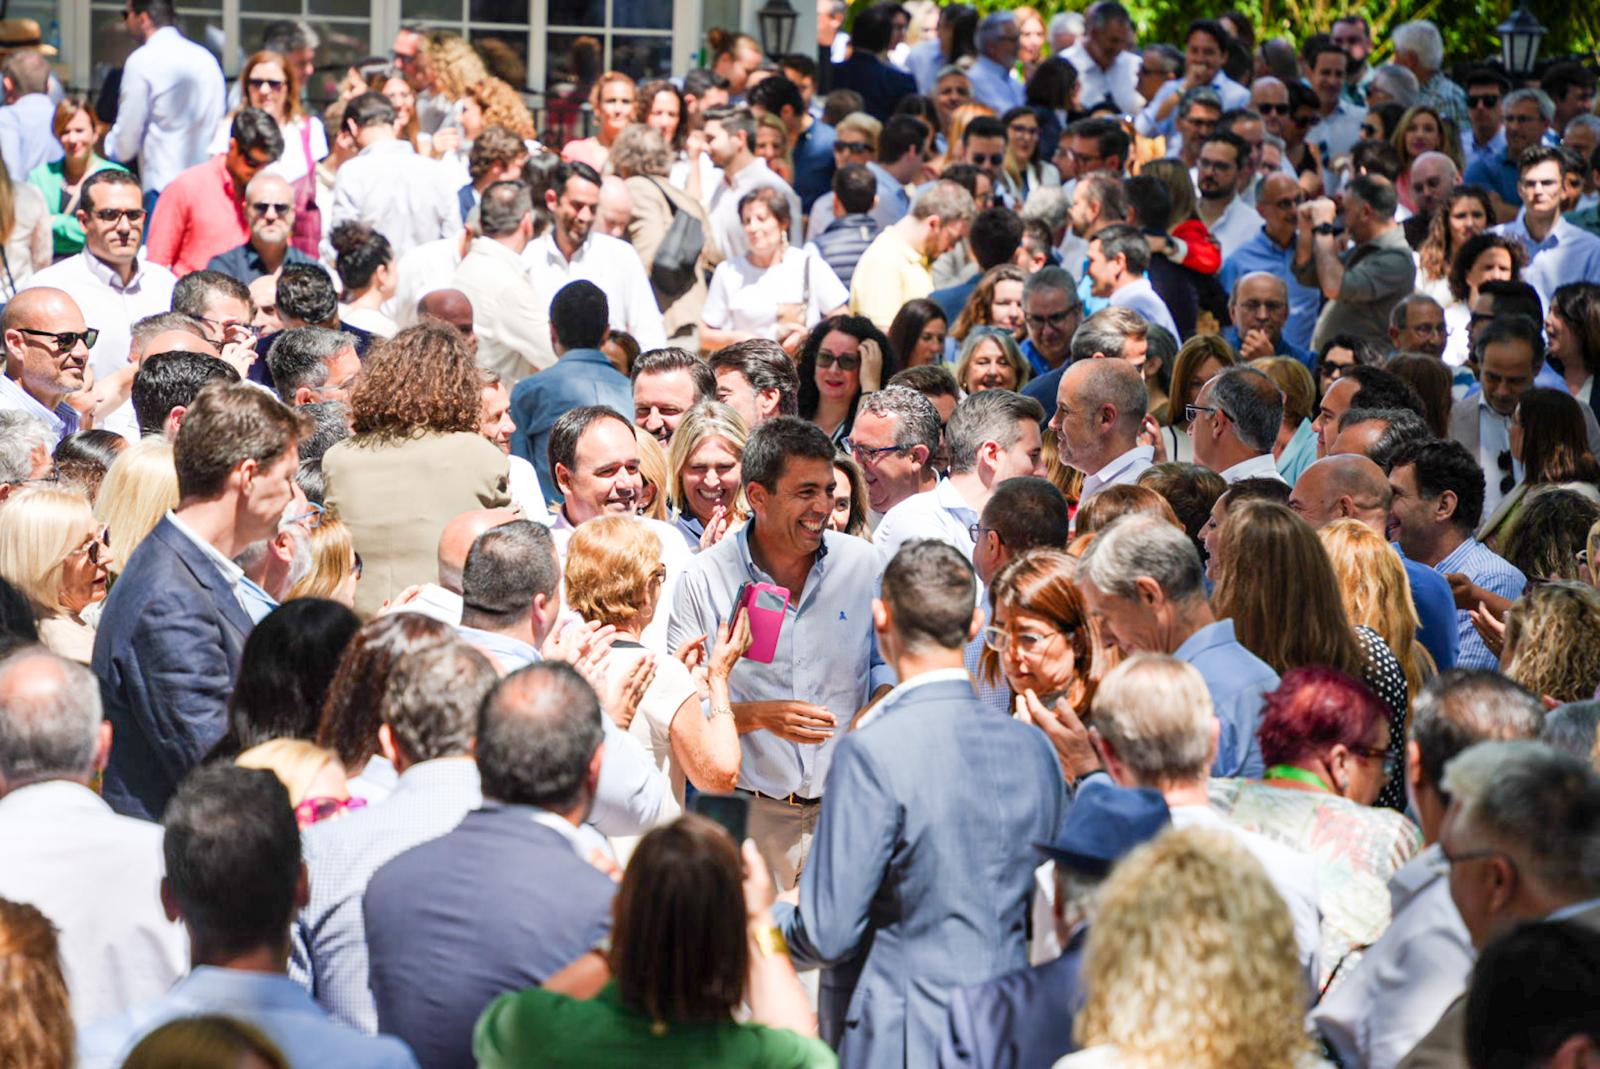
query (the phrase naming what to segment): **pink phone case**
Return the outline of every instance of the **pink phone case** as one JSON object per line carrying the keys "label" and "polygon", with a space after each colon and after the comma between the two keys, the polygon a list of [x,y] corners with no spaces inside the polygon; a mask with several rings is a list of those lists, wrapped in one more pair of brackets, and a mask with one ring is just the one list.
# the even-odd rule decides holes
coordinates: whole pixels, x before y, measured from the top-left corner
{"label": "pink phone case", "polygon": [[766,583],[754,583],[747,586],[743,604],[749,618],[752,636],[751,646],[745,654],[745,658],[762,663],[771,663],[782,626],[790,592],[786,588]]}

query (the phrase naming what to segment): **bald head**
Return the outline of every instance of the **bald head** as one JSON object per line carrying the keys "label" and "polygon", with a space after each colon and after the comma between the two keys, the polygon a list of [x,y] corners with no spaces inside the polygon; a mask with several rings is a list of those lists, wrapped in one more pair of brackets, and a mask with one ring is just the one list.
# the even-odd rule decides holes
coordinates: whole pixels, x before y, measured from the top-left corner
{"label": "bald head", "polygon": [[624,181],[616,175],[607,175],[603,180],[599,199],[596,229],[609,236],[625,240],[633,209],[630,193]]}
{"label": "bald head", "polygon": [[[10,300],[0,318],[6,357],[4,375],[21,384],[27,393],[47,408],[54,408],[70,393],[83,388],[90,350],[81,334],[85,329],[84,317],[77,303],[64,291],[47,286],[22,291]],[[38,331],[57,333],[75,333],[81,336],[70,346],[64,347],[56,339],[39,336]]]}
{"label": "bald head", "polygon": [[1074,361],[1063,375],[1057,393],[1057,412],[1051,423],[1056,432],[1061,462],[1090,475],[1137,446],[1138,431],[1148,404],[1148,395],[1140,370],[1121,357]]}
{"label": "bald head", "polygon": [[81,331],[85,328],[83,313],[73,298],[63,290],[45,286],[24,289],[8,302],[0,319],[0,329],[22,328],[51,330],[56,332]]}
{"label": "bald head", "polygon": [[521,518],[514,510],[498,508],[469,511],[456,516],[445,527],[440,538],[437,554],[438,581],[440,586],[457,594],[462,593],[462,578],[467,558],[476,539],[490,529]]}
{"label": "bald head", "polygon": [[1418,207],[1419,214],[1431,215],[1442,206],[1449,191],[1459,183],[1461,175],[1456,165],[1445,153],[1430,151],[1421,154],[1413,161],[1410,173],[1411,191]]}
{"label": "bald head", "polygon": [[474,312],[470,299],[461,290],[445,288],[429,292],[420,299],[417,306],[418,317],[432,317],[447,323],[459,331],[475,351],[477,343],[474,327]]}
{"label": "bald head", "polygon": [[1388,481],[1381,468],[1367,457],[1353,454],[1332,455],[1316,462],[1304,471],[1291,492],[1290,507],[1309,523],[1318,529],[1340,519],[1356,519],[1383,536],[1392,497]]}
{"label": "bald head", "polygon": [[109,727],[103,725],[99,687],[92,673],[84,666],[52,654],[41,647],[27,647],[0,661],[0,791],[12,790],[31,782],[63,778],[87,783],[96,768],[102,767],[109,748]]}

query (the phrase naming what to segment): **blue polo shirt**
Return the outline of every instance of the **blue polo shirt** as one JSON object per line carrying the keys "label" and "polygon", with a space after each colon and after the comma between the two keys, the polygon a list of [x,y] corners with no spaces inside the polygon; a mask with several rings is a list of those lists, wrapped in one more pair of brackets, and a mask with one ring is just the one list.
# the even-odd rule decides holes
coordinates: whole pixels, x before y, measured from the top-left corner
{"label": "blue polo shirt", "polygon": [[[1283,333],[1283,339],[1301,351],[1308,351],[1322,302],[1321,291],[1298,282],[1292,271],[1295,243],[1293,237],[1287,246],[1279,246],[1269,237],[1264,227],[1253,238],[1238,247],[1222,266],[1219,280],[1230,297],[1237,279],[1248,273],[1264,271],[1284,279],[1289,289],[1290,311]],[[1297,352],[1296,357],[1310,363]]]}
{"label": "blue polo shirt", "polygon": [[1520,207],[1522,203],[1517,186],[1519,176],[1517,164],[1509,158],[1503,148],[1500,152],[1480,154],[1468,167],[1464,177],[1466,183],[1482,186],[1493,191],[1509,204]]}

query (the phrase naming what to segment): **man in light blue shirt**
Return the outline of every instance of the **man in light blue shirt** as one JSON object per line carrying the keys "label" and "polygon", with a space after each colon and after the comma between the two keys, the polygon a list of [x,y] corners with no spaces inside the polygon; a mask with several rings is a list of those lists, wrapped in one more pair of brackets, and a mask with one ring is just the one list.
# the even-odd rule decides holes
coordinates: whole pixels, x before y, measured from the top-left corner
{"label": "man in light blue shirt", "polygon": [[997,11],[986,16],[979,25],[974,39],[979,55],[968,71],[975,101],[991,107],[997,116],[1024,103],[1024,88],[1013,74],[1020,46],[1020,26],[1011,11]]}
{"label": "man in light blue shirt", "polygon": [[334,1065],[356,1069],[414,1069],[418,1062],[404,1042],[390,1036],[367,1036],[334,1021],[287,975],[289,932],[295,910],[306,903],[307,888],[300,833],[288,793],[273,772],[223,762],[197,768],[181,785],[165,811],[163,902],[183,923],[189,937],[193,971],[159,999],[120,1017],[105,1019],[80,1033],[79,1066],[91,1069],[120,1065],[136,1042],[161,1025],[177,1018],[211,1015],[228,1016],[259,1029],[295,1066]]}
{"label": "man in light blue shirt", "polygon": [[16,51],[6,61],[4,67],[5,106],[0,109],[0,156],[13,183],[25,182],[30,172],[40,165],[62,159],[64,152],[53,132],[55,105],[48,95],[50,68],[45,56],[33,51]]}
{"label": "man in light blue shirt", "polygon": [[1221,726],[1212,775],[1258,778],[1265,769],[1256,733],[1265,694],[1278,686],[1278,674],[1237,640],[1232,620],[1217,620],[1208,604],[1200,555],[1183,529],[1157,517],[1136,514],[1121,518],[1102,531],[1079,562],[1079,585],[1087,607],[1110,640],[1129,653],[1142,651],[1168,654],[1195,667],[1205,681]]}
{"label": "man in light blue shirt", "polygon": [[1107,298],[1111,306],[1127,308],[1139,314],[1150,323],[1166,330],[1176,340],[1180,335],[1171,313],[1146,276],[1150,258],[1149,246],[1140,230],[1128,224],[1118,223],[1100,229],[1090,241],[1087,272],[1093,296]]}
{"label": "man in light blue shirt", "polygon": [[1223,111],[1248,107],[1250,91],[1227,76],[1221,68],[1227,53],[1228,34],[1220,24],[1210,19],[1197,19],[1190,23],[1185,41],[1186,76],[1166,82],[1139,115],[1135,124],[1137,133],[1146,137],[1171,137],[1176,131],[1176,115],[1179,99],[1186,90],[1203,86],[1213,88],[1220,95]]}
{"label": "man in light blue shirt", "polygon": [[1292,273],[1297,233],[1297,209],[1304,197],[1294,176],[1272,174],[1263,179],[1257,195],[1256,208],[1263,221],[1261,229],[1241,245],[1224,261],[1220,276],[1221,286],[1237,299],[1237,284],[1247,275],[1261,271],[1277,277],[1288,288],[1288,308],[1279,325],[1282,340],[1294,347],[1287,352],[1298,357],[1308,350],[1322,303],[1322,295],[1317,288],[1303,284]]}
{"label": "man in light blue shirt", "polygon": [[1524,207],[1514,221],[1494,227],[1493,232],[1520,242],[1527,256],[1527,265],[1523,270],[1523,280],[1534,287],[1547,308],[1557,287],[1570,282],[1600,282],[1600,238],[1567,221],[1561,214],[1562,170],[1561,150],[1543,145],[1526,150],[1519,159],[1518,190]]}
{"label": "man in light blue shirt", "polygon": [[[860,710],[894,683],[893,672],[880,657],[872,631],[871,602],[879,581],[882,560],[870,543],[828,530],[835,448],[816,426],[791,416],[777,416],[754,428],[742,456],[742,482],[753,513],[749,524],[692,559],[677,589],[668,630],[669,647],[716,633],[719,622],[731,620],[738,609],[734,599],[747,583],[766,583],[782,588],[788,595],[769,660],[740,659],[729,679],[731,710],[712,709],[712,715],[734,715],[740,727],[743,758],[738,787],[752,796],[748,830],[784,889],[793,886],[809,850],[834,744]],[[755,621],[758,640],[770,624],[762,619]]]}
{"label": "man in light blue shirt", "polygon": [[18,410],[42,420],[61,439],[78,430],[79,415],[67,401],[68,395],[83,389],[90,350],[100,333],[87,327],[78,303],[64,291],[48,287],[37,287],[13,296],[0,320],[4,335],[5,362],[0,383],[0,409]]}

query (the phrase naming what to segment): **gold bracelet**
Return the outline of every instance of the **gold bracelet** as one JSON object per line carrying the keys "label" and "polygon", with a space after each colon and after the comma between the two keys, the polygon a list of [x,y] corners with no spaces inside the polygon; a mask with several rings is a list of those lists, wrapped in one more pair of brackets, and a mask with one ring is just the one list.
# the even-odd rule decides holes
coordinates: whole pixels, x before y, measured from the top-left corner
{"label": "gold bracelet", "polygon": [[781,954],[786,957],[789,955],[789,948],[780,928],[775,925],[752,927],[750,933],[763,957],[773,957]]}

